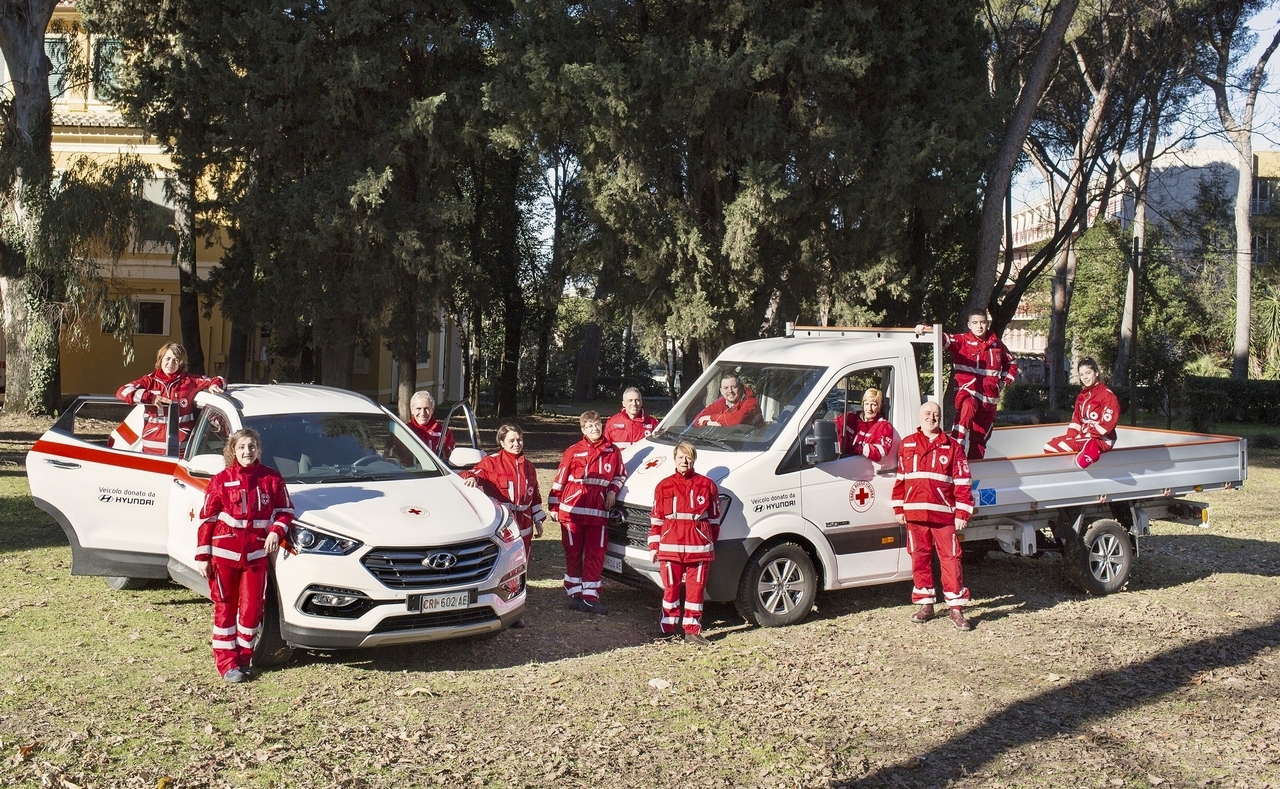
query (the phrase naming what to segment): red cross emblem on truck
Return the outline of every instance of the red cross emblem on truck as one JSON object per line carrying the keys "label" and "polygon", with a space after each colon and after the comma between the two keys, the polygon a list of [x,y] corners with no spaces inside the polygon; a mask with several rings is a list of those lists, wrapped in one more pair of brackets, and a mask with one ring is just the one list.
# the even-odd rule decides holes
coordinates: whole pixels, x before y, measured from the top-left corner
{"label": "red cross emblem on truck", "polygon": [[874,490],[870,481],[860,481],[853,482],[850,490],[849,497],[849,501],[851,506],[855,511],[860,513],[868,511],[874,502],[875,496]]}

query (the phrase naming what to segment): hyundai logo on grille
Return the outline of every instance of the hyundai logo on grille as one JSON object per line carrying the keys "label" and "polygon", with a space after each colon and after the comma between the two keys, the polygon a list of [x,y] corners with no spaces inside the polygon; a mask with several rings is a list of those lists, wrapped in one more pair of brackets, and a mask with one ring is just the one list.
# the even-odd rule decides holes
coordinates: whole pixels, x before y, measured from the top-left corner
{"label": "hyundai logo on grille", "polygon": [[421,563],[425,566],[437,570],[446,570],[451,568],[457,563],[457,559],[456,555],[450,552],[442,551],[429,554]]}

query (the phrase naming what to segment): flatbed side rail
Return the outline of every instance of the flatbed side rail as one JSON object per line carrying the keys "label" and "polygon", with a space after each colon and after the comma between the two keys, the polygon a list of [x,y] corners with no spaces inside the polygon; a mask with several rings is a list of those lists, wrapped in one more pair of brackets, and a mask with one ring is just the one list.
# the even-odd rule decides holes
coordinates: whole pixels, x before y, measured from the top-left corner
{"label": "flatbed side rail", "polygon": [[905,341],[915,345],[927,345],[933,347],[933,400],[941,405],[944,385],[942,374],[942,324],[935,323],[925,334],[918,334],[913,327],[894,327],[890,328],[854,327],[793,326],[787,336],[804,337],[818,337],[827,336],[835,338],[894,339]]}

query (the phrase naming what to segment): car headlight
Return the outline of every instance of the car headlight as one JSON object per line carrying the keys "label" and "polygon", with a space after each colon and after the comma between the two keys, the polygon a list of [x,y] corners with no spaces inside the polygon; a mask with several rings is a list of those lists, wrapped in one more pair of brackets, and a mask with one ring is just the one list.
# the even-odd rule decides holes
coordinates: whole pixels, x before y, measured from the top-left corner
{"label": "car headlight", "polygon": [[500,507],[503,513],[502,519],[494,534],[504,543],[509,544],[521,540],[521,536],[519,528],[514,519],[510,511],[504,507]]}
{"label": "car headlight", "polygon": [[304,553],[340,556],[349,554],[363,545],[360,541],[345,537],[324,532],[295,520],[290,527],[290,543],[298,553]]}

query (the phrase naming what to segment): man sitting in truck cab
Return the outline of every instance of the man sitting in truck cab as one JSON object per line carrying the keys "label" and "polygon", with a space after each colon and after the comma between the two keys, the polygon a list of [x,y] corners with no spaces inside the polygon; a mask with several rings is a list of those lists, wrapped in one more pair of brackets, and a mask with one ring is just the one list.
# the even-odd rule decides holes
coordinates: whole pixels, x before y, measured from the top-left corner
{"label": "man sitting in truck cab", "polygon": [[763,422],[758,401],[753,391],[742,384],[735,373],[727,373],[721,378],[720,385],[721,396],[697,414],[693,422],[694,426],[731,426],[738,425],[761,426]]}

